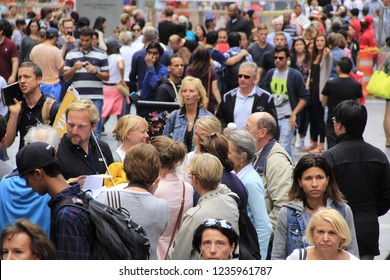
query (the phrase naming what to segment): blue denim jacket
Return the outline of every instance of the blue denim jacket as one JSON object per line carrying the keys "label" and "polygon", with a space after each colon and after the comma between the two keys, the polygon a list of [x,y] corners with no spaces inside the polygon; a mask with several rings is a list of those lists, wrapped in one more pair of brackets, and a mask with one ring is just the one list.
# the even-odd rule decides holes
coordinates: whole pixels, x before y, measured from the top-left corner
{"label": "blue denim jacket", "polygon": [[[286,242],[287,256],[291,254],[295,249],[308,247],[310,245],[303,240],[306,230],[306,225],[302,216],[302,211],[295,209],[287,207],[287,223],[288,227],[287,236]],[[345,205],[337,206],[332,202],[330,205],[330,207],[337,210],[345,218]]]}
{"label": "blue denim jacket", "polygon": [[[187,128],[188,122],[186,118],[186,113],[185,106],[181,108],[174,111],[170,114],[169,118],[164,127],[163,135],[171,137],[173,140],[178,141],[183,141],[184,139]],[[202,107],[198,107],[198,112],[195,121],[201,117],[204,116],[208,116],[213,114]]]}
{"label": "blue denim jacket", "polygon": [[[295,249],[307,247],[309,245],[304,242],[303,238],[305,234],[307,225],[302,215],[303,209],[303,202],[299,200],[295,200],[288,203],[282,207],[279,213],[278,219],[275,231],[271,259],[280,259],[278,260],[286,259]],[[328,199],[326,207],[336,209],[346,220],[350,230],[352,239],[350,244],[347,246],[346,250],[358,257],[359,255],[354,224],[352,211],[347,204],[343,204],[340,206],[336,206],[334,202],[330,199]]]}

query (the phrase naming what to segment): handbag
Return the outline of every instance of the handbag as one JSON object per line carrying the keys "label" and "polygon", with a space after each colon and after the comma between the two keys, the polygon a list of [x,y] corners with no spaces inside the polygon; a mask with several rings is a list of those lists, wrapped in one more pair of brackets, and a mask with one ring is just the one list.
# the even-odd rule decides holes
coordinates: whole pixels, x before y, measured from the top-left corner
{"label": "handbag", "polygon": [[376,70],[371,77],[369,82],[366,88],[369,93],[379,98],[390,99],[390,75],[388,75],[384,72],[381,70]]}
{"label": "handbag", "polygon": [[126,97],[130,95],[129,87],[124,83],[120,83],[120,82],[116,84],[116,86],[119,91],[122,95]]}
{"label": "handbag", "polygon": [[369,93],[379,98],[390,99],[390,75],[386,74],[382,69],[390,57],[388,54],[387,58],[380,68],[373,73],[366,88]]}

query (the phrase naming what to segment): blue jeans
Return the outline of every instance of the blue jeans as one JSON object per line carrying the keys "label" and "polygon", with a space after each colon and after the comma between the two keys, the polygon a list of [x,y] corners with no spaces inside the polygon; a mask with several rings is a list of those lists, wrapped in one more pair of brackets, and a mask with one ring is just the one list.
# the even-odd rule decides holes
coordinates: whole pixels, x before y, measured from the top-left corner
{"label": "blue jeans", "polygon": [[290,129],[289,119],[287,118],[283,118],[278,120],[278,123],[280,131],[280,143],[282,146],[287,152],[291,157],[294,163],[292,149],[291,147],[295,129]]}
{"label": "blue jeans", "polygon": [[60,104],[61,102],[60,96],[61,92],[61,87],[60,83],[54,84],[49,84],[41,83],[40,85],[40,89],[44,96],[52,98],[56,100],[57,104]]}
{"label": "blue jeans", "polygon": [[102,123],[102,119],[101,117],[102,115],[103,99],[92,99],[93,102],[97,108],[99,112],[99,121],[94,131],[94,133],[97,139],[101,139]]}

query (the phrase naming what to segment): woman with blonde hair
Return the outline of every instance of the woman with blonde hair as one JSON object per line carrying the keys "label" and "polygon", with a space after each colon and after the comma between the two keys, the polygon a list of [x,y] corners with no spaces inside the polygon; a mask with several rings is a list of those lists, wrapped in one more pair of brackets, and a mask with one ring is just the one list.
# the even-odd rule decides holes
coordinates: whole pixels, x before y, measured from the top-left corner
{"label": "woman with blonde hair", "polygon": [[200,79],[190,76],[183,79],[181,88],[178,94],[180,108],[171,113],[167,122],[164,127],[163,135],[167,136],[171,136],[173,140],[177,141],[178,140],[183,142],[187,146],[187,150],[190,151],[194,149],[193,141],[195,121],[201,117],[207,115],[213,115],[208,110],[207,112],[208,99],[204,88]]}
{"label": "woman with blonde hair", "polygon": [[183,160],[186,154],[187,150],[183,143],[175,141],[165,136],[157,136],[151,140],[151,144],[156,148],[160,155],[160,179],[157,190],[155,191],[154,195],[167,201],[169,208],[169,221],[166,229],[159,239],[157,246],[157,255],[158,259],[166,259],[169,247],[170,247],[180,228],[182,217],[193,204],[193,195],[194,191],[192,185],[181,180],[176,173],[176,168]]}
{"label": "woman with blonde hair", "polygon": [[112,133],[115,139],[116,140],[121,143],[120,145],[113,154],[114,160],[116,162],[123,162],[127,151],[131,147],[137,144],[146,143],[149,137],[148,134],[148,125],[144,118],[134,115],[126,115],[121,117],[114,128]]}
{"label": "woman with blonde hair", "polygon": [[295,249],[291,255],[286,260],[297,260],[301,259],[308,260],[360,260],[345,249],[352,241],[350,230],[346,221],[340,213],[336,209],[322,207],[313,215],[306,230],[305,238],[311,246],[304,249]]}

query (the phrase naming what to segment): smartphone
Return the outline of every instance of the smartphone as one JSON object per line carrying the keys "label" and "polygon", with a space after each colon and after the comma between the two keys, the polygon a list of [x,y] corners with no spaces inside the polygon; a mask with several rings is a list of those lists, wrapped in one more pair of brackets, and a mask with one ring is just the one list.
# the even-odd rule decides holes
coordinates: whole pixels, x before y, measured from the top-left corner
{"label": "smartphone", "polygon": [[67,35],[72,36],[73,36],[73,32],[72,31],[68,31],[67,34]]}

